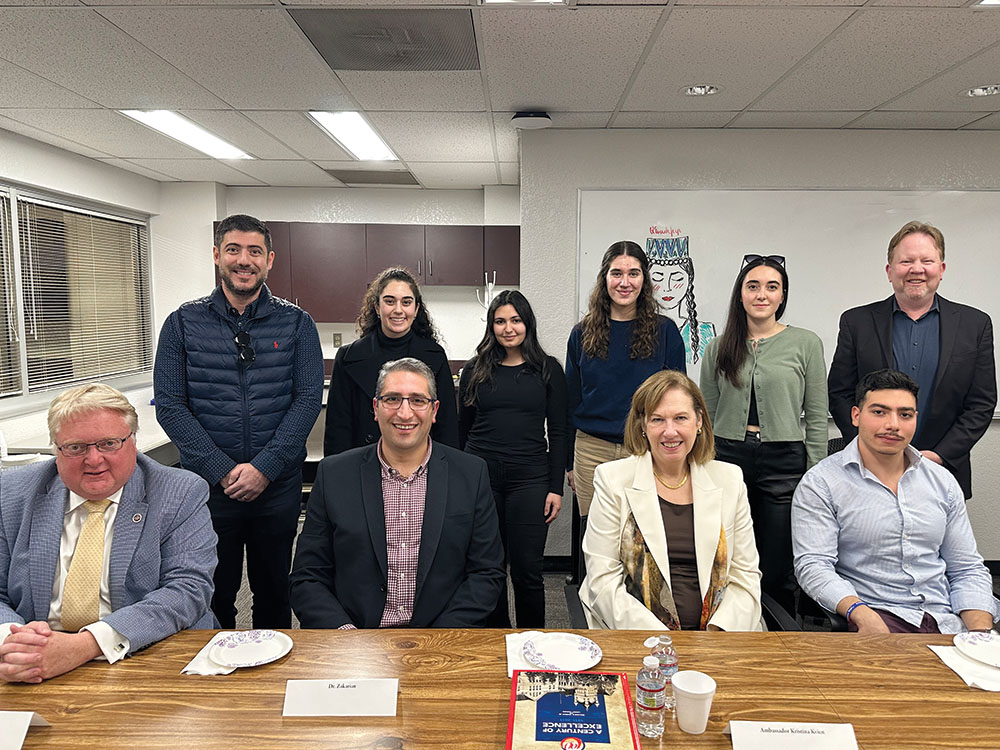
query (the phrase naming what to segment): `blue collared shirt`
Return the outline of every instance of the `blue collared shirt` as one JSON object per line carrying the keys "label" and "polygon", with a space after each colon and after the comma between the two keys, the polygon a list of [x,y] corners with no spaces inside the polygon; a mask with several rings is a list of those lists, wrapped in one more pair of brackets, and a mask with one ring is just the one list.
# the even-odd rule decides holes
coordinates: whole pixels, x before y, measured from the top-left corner
{"label": "blue collared shirt", "polygon": [[907,465],[895,494],[863,466],[856,437],[843,451],[826,458],[806,473],[794,494],[791,511],[795,575],[806,593],[831,612],[844,597],[855,595],[872,606],[891,612],[909,623],[919,625],[925,612],[933,617],[942,633],[962,632],[966,628],[957,613],[970,609],[991,612],[995,621],[1000,614],[1000,605],[992,594],[992,579],[978,552],[961,489],[949,471],[920,455],[911,445],[906,448]]}
{"label": "blue collared shirt", "polygon": [[935,295],[931,308],[917,320],[912,319],[900,309],[896,298],[892,299],[893,311],[892,322],[893,354],[895,368],[908,375],[916,381],[919,387],[917,406],[918,413],[917,426],[918,433],[925,421],[937,371],[940,351],[940,315],[938,299]]}

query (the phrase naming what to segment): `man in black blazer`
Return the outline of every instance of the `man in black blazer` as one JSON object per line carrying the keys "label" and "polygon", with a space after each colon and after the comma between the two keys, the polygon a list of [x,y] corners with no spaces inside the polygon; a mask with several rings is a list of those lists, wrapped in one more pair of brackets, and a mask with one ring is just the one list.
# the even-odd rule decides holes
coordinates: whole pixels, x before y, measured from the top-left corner
{"label": "man in black blazer", "polygon": [[428,439],[438,408],[434,375],[425,364],[411,357],[386,363],[379,374],[373,406],[382,437],[378,443],[325,458],[319,465],[292,571],[290,595],[293,608],[303,628],[447,627],[456,628],[481,626],[496,604],[505,577],[501,539],[486,464],[480,459]]}
{"label": "man in black blazer", "polygon": [[913,221],[901,228],[889,243],[886,271],[895,294],[887,299],[848,310],[841,317],[837,347],[831,365],[828,382],[830,411],[844,438],[850,440],[858,433],[850,422],[855,388],[862,377],[873,371],[888,368],[899,369],[917,381],[919,388],[917,433],[911,443],[925,456],[949,469],[957,479],[967,500],[972,494],[970,451],[987,429],[997,403],[997,393],[991,318],[983,311],[944,299],[935,293],[945,271],[943,234],[935,226]]}

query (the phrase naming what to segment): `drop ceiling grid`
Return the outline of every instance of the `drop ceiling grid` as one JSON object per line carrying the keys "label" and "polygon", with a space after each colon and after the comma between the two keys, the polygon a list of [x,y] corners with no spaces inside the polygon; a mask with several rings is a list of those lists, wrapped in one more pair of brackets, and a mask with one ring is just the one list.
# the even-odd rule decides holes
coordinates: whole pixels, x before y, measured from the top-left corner
{"label": "drop ceiling grid", "polygon": [[340,80],[365,111],[414,111],[435,112],[485,111],[486,107],[480,70],[472,71],[336,71]]}
{"label": "drop ceiling grid", "polygon": [[472,186],[479,187],[485,184],[495,184],[497,179],[495,162],[466,162],[458,163],[436,162],[409,162],[410,171],[424,187],[442,189],[464,188]]}
{"label": "drop ceiling grid", "polygon": [[967,130],[1000,130],[1000,113],[995,113],[975,121],[967,125],[962,129]]}
{"label": "drop ceiling grid", "polygon": [[[825,8],[675,8],[640,71],[623,106],[623,111],[667,111],[742,110],[820,43],[851,15],[851,9]],[[681,89],[699,83],[715,84],[722,90],[716,95],[705,97],[686,96]]]}
{"label": "drop ceiling grid", "polygon": [[179,113],[192,120],[216,135],[235,145],[247,153],[259,159],[294,159],[302,157],[289,148],[242,113],[230,110],[183,110]]}
{"label": "drop ceiling grid", "polygon": [[12,62],[0,58],[0,101],[6,107],[45,108],[100,108],[101,105],[31,72]]}
{"label": "drop ceiling grid", "polygon": [[[61,148],[68,151],[92,158],[110,156],[90,147],[45,131],[41,129],[10,118],[3,114],[4,110],[0,110],[0,128],[18,134]],[[0,132],[0,138],[4,135]]]}
{"label": "drop ceiling grid", "polygon": [[893,110],[910,110],[914,111],[947,109],[976,112],[992,112],[1000,110],[1000,96],[982,97],[969,97],[964,92],[976,86],[1000,84],[1000,42],[991,48],[980,53],[929,81],[883,105],[880,109]]}
{"label": "drop ceiling grid", "polygon": [[328,136],[304,112],[274,111],[246,111],[246,116],[284,144],[306,159],[342,162],[354,161],[353,157],[343,150]]}
{"label": "drop ceiling grid", "polygon": [[224,103],[107,21],[94,11],[83,8],[0,8],[0,55],[41,76],[104,106],[115,108],[225,108]]}
{"label": "drop ceiling grid", "polygon": [[841,128],[862,115],[864,111],[830,112],[781,112],[745,111],[737,116],[727,127],[734,128],[795,129],[801,128],[806,129],[816,128],[821,129]]}
{"label": "drop ceiling grid", "polygon": [[579,8],[571,13],[564,8],[524,10],[481,8],[483,37],[480,43],[488,61],[487,76],[493,110],[543,109],[547,111],[613,111],[663,8],[652,6],[623,8]]}
{"label": "drop ceiling grid", "polygon": [[227,185],[236,186],[262,186],[264,182],[244,174],[220,161],[209,158],[187,159],[170,159],[140,158],[130,160],[135,164],[163,173],[182,181],[197,182],[216,182]]}
{"label": "drop ceiling grid", "polygon": [[342,184],[311,162],[300,160],[278,160],[230,161],[223,162],[241,172],[272,186],[340,187]]}
{"label": "drop ceiling grid", "polygon": [[100,158],[98,160],[108,165],[127,170],[148,178],[163,182],[173,182],[178,181],[177,178],[172,177],[161,172],[157,172],[146,168],[125,159],[111,158]]}
{"label": "drop ceiling grid", "polygon": [[736,112],[726,112],[708,111],[706,112],[620,112],[614,117],[611,128],[722,128],[735,116]]}
{"label": "drop ceiling grid", "polygon": [[83,144],[100,151],[105,155],[127,158],[176,158],[181,159],[202,157],[201,153],[140,124],[112,110],[9,109],[0,111],[4,115],[63,138]]}
{"label": "drop ceiling grid", "polygon": [[177,8],[102,8],[100,13],[233,107],[239,109],[305,110],[313,109],[349,109],[353,103],[333,73],[311,46],[292,27],[282,9],[181,7]]}
{"label": "drop ceiling grid", "polygon": [[827,110],[864,110],[873,109],[1000,39],[1000,13],[985,13],[960,9],[948,10],[866,9],[856,13],[850,22],[788,76],[753,105],[753,109],[780,111]]}
{"label": "drop ceiling grid", "polygon": [[894,130],[917,129],[944,129],[948,130],[957,129],[982,117],[981,113],[963,112],[910,112],[880,111],[876,110],[869,112],[850,124],[848,128],[885,129]]}
{"label": "drop ceiling grid", "polygon": [[486,113],[476,113],[376,112],[369,115],[373,124],[399,158],[408,163],[417,161],[476,162],[494,161],[489,131],[491,123]]}

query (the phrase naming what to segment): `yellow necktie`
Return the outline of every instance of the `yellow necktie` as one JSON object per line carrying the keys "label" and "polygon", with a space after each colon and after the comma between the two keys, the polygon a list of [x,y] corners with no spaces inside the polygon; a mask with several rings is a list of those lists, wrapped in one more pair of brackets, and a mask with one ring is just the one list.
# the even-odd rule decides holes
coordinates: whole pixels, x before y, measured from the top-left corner
{"label": "yellow necktie", "polygon": [[61,617],[63,630],[77,633],[82,627],[99,621],[100,586],[103,571],[105,528],[103,515],[111,500],[104,499],[84,502],[88,514],[82,527],[70,565],[63,592]]}

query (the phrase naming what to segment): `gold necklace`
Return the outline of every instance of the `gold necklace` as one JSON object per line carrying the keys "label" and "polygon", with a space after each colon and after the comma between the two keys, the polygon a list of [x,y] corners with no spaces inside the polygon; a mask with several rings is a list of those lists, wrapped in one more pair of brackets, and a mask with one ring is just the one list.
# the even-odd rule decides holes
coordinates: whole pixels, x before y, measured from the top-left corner
{"label": "gold necklace", "polygon": [[654,477],[665,487],[672,490],[676,490],[681,488],[687,483],[689,476],[689,472],[686,472],[683,478],[680,483],[676,485],[672,485],[668,483],[653,470]]}

